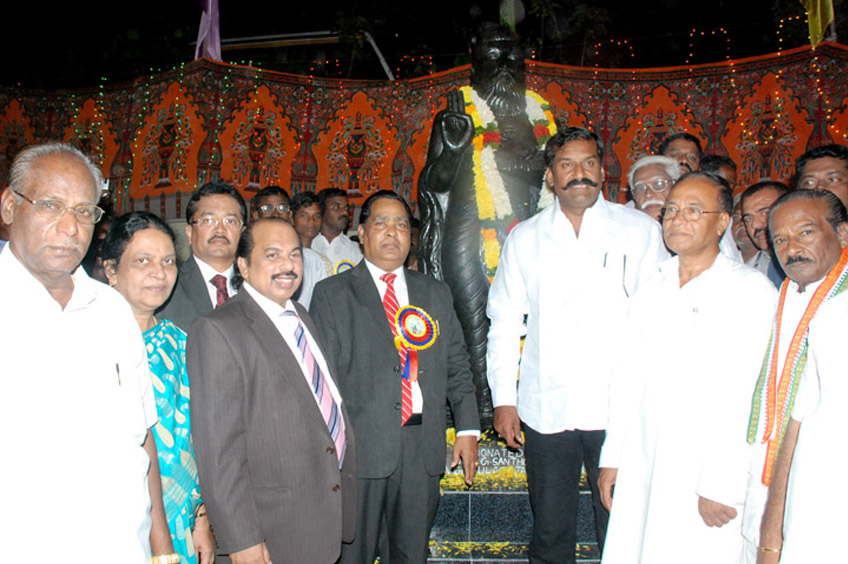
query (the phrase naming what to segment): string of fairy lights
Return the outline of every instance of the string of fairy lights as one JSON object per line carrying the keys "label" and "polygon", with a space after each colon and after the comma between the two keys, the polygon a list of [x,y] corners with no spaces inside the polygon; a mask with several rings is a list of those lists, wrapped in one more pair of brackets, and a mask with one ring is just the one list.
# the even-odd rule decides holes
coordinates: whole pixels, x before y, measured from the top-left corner
{"label": "string of fairy lights", "polygon": [[[133,131],[130,143],[134,158],[133,167],[139,166],[147,143],[142,137],[149,134],[149,127],[141,127],[150,110],[163,94],[159,80],[163,69],[151,69],[150,74],[135,81],[134,93],[126,98],[127,114],[134,116],[127,128]],[[89,99],[70,92],[66,101],[71,110],[71,135],[76,139],[89,139],[96,156],[105,160],[105,105],[109,92],[107,79],[102,76],[93,110],[82,116],[85,101]],[[315,58],[310,65],[304,90],[307,110],[300,115],[300,131],[292,154],[298,155],[304,143],[309,143],[314,124],[313,98],[316,84],[326,89],[328,79],[336,79],[336,87],[343,90],[346,84],[344,62],[341,58]],[[688,47],[683,66],[689,76],[690,86],[698,66],[692,62],[704,57],[698,53],[699,45],[706,40],[724,41],[723,58],[728,66],[730,90],[736,92],[736,63],[732,56],[732,40],[727,28],[720,27],[712,29],[691,28],[688,34]],[[264,72],[249,60],[230,65],[215,84],[217,91],[212,98],[215,108],[214,122],[205,125],[214,128],[213,135],[220,133],[231,112],[226,100],[233,83],[232,72],[237,68],[253,69],[258,80]],[[427,96],[419,101],[435,112],[440,101],[435,82],[431,77],[436,74],[433,55],[402,55],[395,65],[395,76],[402,78],[405,70],[414,68],[427,82]],[[814,47],[810,70],[825,122],[830,125],[835,138],[846,140],[848,135],[843,126],[832,123],[836,103],[828,96],[821,63]],[[638,78],[635,66],[638,54],[630,38],[612,38],[594,43],[592,47],[595,57],[594,71],[596,80],[600,75],[602,56],[622,52],[622,57],[629,63],[632,80]],[[775,30],[778,46],[777,57],[784,55],[786,33],[789,26],[807,25],[806,13],[780,19]],[[132,180],[126,170],[121,175],[112,179],[111,193],[116,209],[120,209],[121,199],[127,195]],[[392,81],[393,103],[389,120],[394,123],[403,112],[401,106],[401,81]],[[785,102],[781,90],[774,90],[772,102],[778,115],[783,111]],[[185,112],[173,112],[177,130],[184,130],[187,117]],[[178,85],[184,81],[186,62],[176,67]],[[688,108],[696,88],[687,87],[684,103]],[[258,91],[261,81],[257,80],[252,99],[255,108],[259,104]],[[535,49],[530,49],[527,57],[536,62],[540,53]],[[184,103],[181,89],[173,99],[175,104]],[[755,142],[773,142],[773,132]],[[776,72],[779,78],[783,77],[784,69],[779,67]],[[179,212],[181,194],[177,194],[176,208]],[[164,215],[165,201],[162,197],[160,204]],[[737,111],[743,100],[735,99]],[[743,129],[744,134],[751,135],[751,131]],[[101,162],[101,166],[106,167],[111,163]],[[123,140],[117,139],[120,148]]]}

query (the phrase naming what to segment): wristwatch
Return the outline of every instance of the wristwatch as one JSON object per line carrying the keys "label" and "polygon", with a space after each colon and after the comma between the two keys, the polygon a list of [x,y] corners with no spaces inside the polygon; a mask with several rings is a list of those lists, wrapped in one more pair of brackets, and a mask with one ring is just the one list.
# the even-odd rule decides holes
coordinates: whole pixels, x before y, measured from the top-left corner
{"label": "wristwatch", "polygon": [[171,553],[169,554],[159,555],[151,557],[151,564],[180,564],[180,557],[178,553]]}

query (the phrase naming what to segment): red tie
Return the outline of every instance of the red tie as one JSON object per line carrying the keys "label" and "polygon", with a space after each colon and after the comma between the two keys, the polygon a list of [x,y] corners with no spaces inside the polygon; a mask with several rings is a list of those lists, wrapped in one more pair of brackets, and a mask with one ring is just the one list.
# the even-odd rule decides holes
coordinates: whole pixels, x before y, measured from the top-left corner
{"label": "red tie", "polygon": [[[391,272],[383,275],[379,278],[387,283],[387,288],[383,300],[383,305],[393,336],[397,339],[397,328],[395,318],[399,307],[394,288],[394,282],[397,276]],[[412,390],[410,380],[402,377],[402,416],[401,425],[405,425],[412,414]],[[401,363],[401,374],[403,374],[408,352],[405,346],[399,346],[398,351]]]}
{"label": "red tie", "polygon": [[216,308],[219,307],[225,303],[229,297],[227,289],[227,278],[220,274],[216,274],[210,281],[217,291],[217,299]]}

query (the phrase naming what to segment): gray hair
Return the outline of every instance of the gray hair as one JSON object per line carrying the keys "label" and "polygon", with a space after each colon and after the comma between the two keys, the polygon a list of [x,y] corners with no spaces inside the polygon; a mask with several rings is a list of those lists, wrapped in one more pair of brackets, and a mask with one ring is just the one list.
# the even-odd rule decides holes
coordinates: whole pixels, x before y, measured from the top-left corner
{"label": "gray hair", "polygon": [[666,172],[674,183],[681,177],[681,171],[679,163],[675,160],[669,157],[657,155],[643,157],[634,163],[631,167],[628,173],[628,186],[632,189],[634,174],[640,169],[645,166],[654,165],[660,165],[664,167]]}
{"label": "gray hair", "polygon": [[100,199],[100,192],[103,182],[103,176],[101,170],[80,150],[64,142],[52,141],[26,147],[16,155],[9,170],[9,186],[17,192],[24,193],[35,161],[43,157],[54,155],[66,156],[77,160],[87,168],[91,174],[95,187],[95,200]]}

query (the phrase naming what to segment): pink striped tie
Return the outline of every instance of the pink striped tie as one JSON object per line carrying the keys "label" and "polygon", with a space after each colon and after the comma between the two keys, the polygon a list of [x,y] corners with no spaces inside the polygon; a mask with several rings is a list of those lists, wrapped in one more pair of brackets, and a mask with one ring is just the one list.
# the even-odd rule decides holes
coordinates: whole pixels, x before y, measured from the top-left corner
{"label": "pink striped tie", "polygon": [[[394,289],[394,282],[397,276],[392,273],[386,273],[379,278],[388,284],[383,300],[383,304],[388,321],[394,337],[397,338],[398,334],[396,323],[396,317],[399,306]],[[405,425],[412,414],[412,391],[410,379],[402,378],[402,416],[401,425]],[[399,346],[398,351],[401,363],[401,374],[403,374],[408,352],[405,346]]]}
{"label": "pink striped tie", "polygon": [[344,422],[324,376],[310,348],[304,328],[297,313],[286,309],[282,314],[296,318],[298,323],[295,333],[296,343],[307,373],[312,376],[306,378],[318,401],[323,417],[335,446],[340,468],[343,462],[346,448]]}

